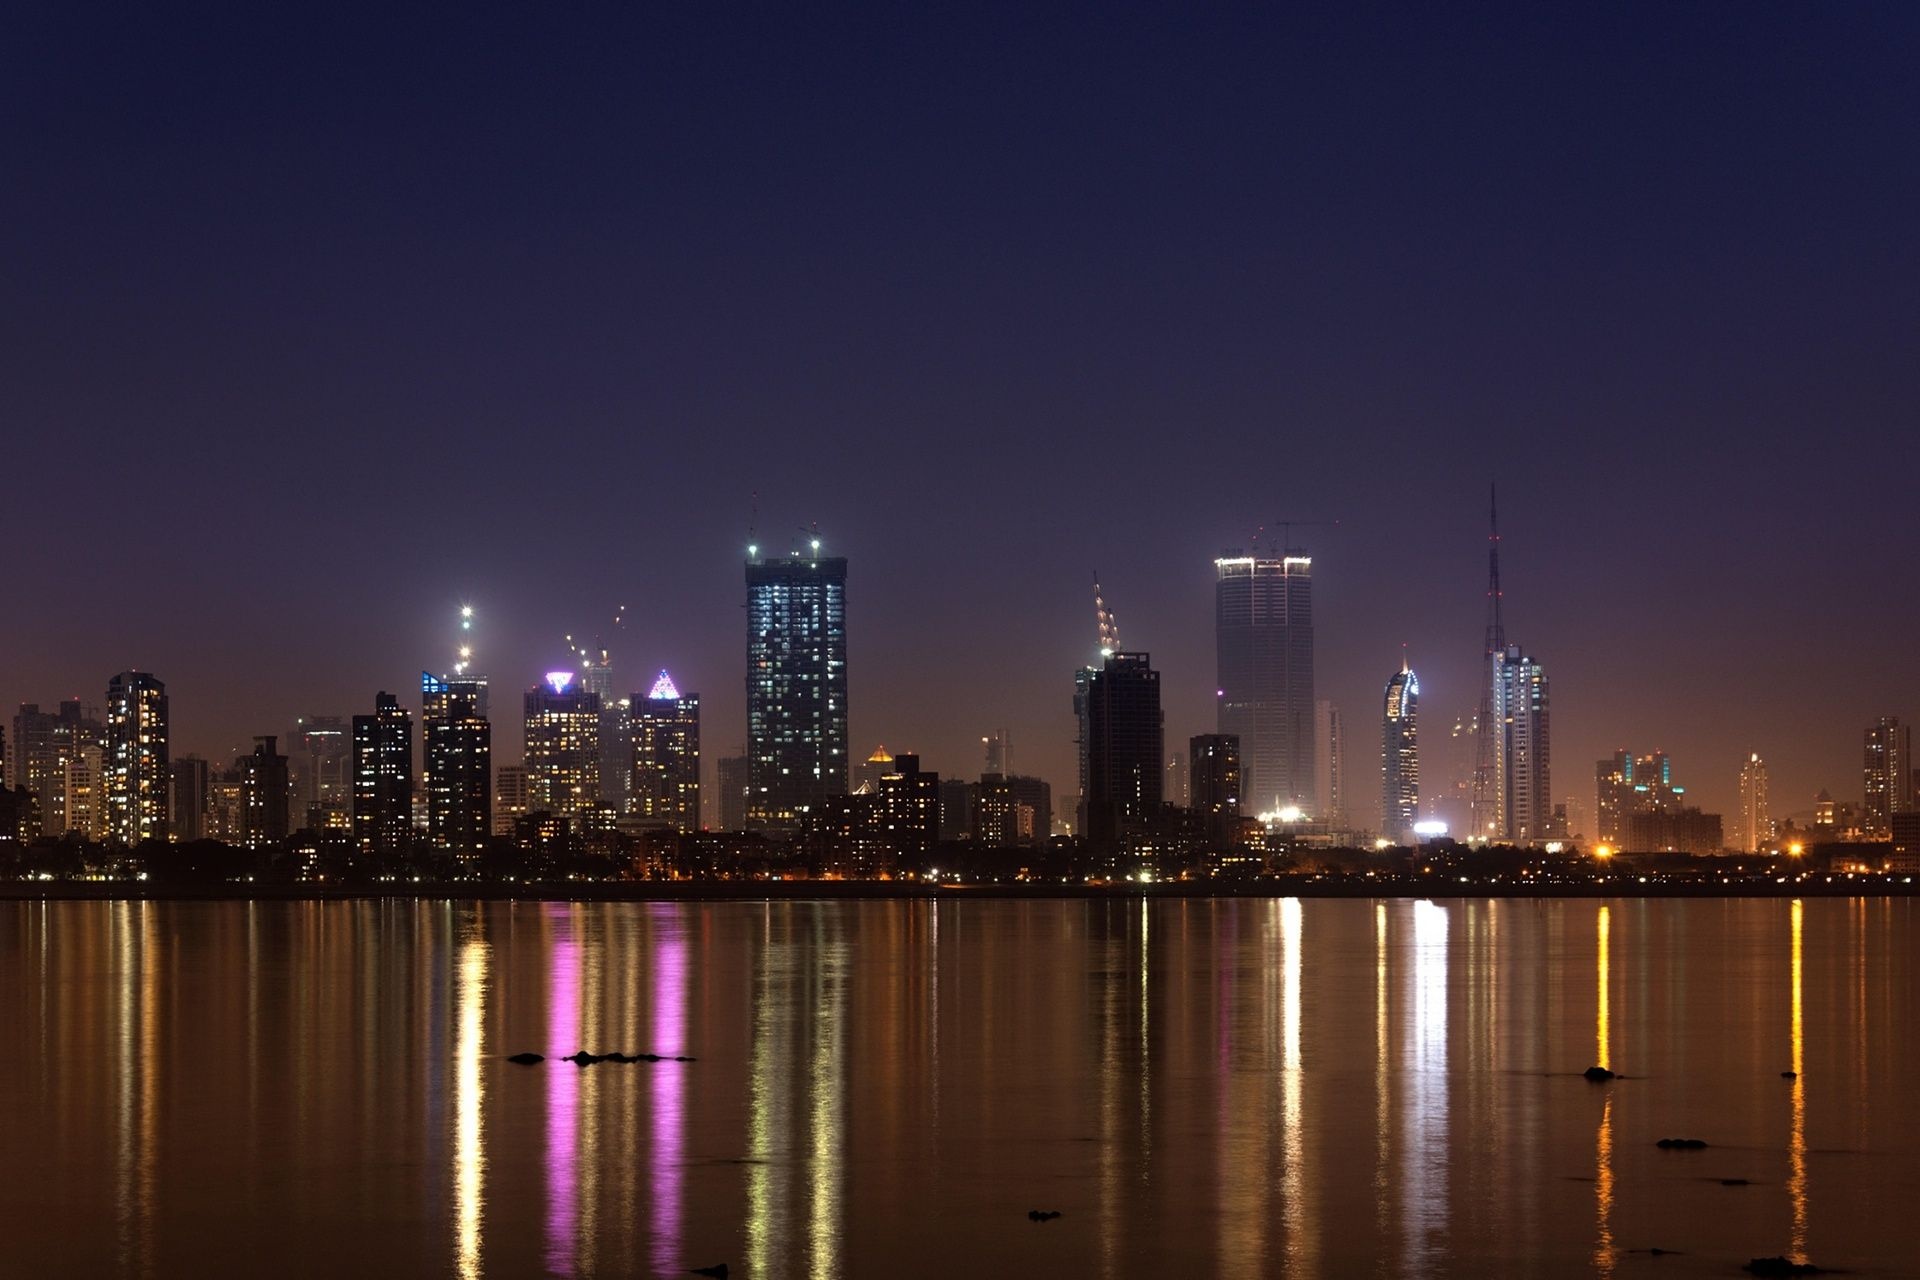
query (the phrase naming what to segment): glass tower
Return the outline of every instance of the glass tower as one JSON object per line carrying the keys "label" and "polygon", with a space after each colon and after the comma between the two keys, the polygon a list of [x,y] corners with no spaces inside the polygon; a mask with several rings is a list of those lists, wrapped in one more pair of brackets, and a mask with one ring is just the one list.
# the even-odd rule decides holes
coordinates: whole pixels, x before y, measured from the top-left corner
{"label": "glass tower", "polygon": [[1407,840],[1418,817],[1420,795],[1417,732],[1419,685],[1417,677],[1403,661],[1403,668],[1387,682],[1384,701],[1382,758],[1383,776],[1382,803],[1382,835],[1395,840]]}
{"label": "glass tower", "polygon": [[1295,805],[1311,811],[1316,801],[1314,661],[1311,601],[1311,559],[1290,551],[1278,558],[1236,554],[1216,559],[1217,731],[1240,739],[1244,804],[1255,814]]}
{"label": "glass tower", "polygon": [[802,812],[829,796],[848,792],[848,734],[845,604],[846,559],[820,557],[816,541],[809,556],[796,553],[784,559],[753,556],[746,564],[748,627],[748,779],[747,820],[750,827],[792,828]]}
{"label": "glass tower", "polygon": [[1509,646],[1493,656],[1493,780],[1495,788],[1495,807],[1501,829],[1487,835],[1518,844],[1536,843],[1545,837],[1552,812],[1550,781],[1550,750],[1547,678],[1540,663],[1525,656],[1519,646]]}

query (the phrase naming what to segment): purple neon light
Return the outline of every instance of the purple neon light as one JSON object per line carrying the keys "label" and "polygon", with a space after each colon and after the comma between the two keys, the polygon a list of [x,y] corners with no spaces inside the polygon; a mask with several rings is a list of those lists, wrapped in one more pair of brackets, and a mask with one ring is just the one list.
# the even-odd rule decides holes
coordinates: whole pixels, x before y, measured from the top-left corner
{"label": "purple neon light", "polygon": [[678,700],[681,695],[666,669],[662,669],[648,696],[652,700]]}

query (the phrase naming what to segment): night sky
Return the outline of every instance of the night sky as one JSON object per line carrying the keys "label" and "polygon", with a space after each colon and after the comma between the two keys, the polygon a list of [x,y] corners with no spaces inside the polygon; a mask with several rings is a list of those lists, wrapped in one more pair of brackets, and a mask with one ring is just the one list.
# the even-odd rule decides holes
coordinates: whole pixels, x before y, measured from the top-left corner
{"label": "night sky", "polygon": [[1320,687],[1345,713],[1354,817],[1375,818],[1381,687],[1409,645],[1429,743],[1477,699],[1488,481],[1500,483],[1510,637],[1543,660],[1551,679],[1555,794],[1591,802],[1593,760],[1619,746],[1667,749],[1696,799],[1731,813],[1742,753],[1769,758],[1777,813],[1860,792],[1861,730],[1873,715],[1918,713],[1920,329],[1920,8],[1901,4],[1324,8],[927,5],[536,7],[81,6],[15,4],[0,51],[0,473],[6,480],[0,703],[101,700],[110,673],[137,665],[168,681],[177,752],[221,755],[302,715],[364,713],[381,687],[418,711],[418,671],[451,665],[458,606],[476,607],[478,664],[493,677],[498,760],[518,760],[517,692],[629,605],[614,651],[623,687],[645,690],[659,666],[704,697],[708,761],[744,741],[744,545],[783,548],[811,523],[849,566],[851,708],[856,759],[881,740],[946,773],[977,774],[981,733],[1010,728],[1018,767],[1072,787],[1071,671],[1093,654],[1096,568],[1130,647],[1163,670],[1169,746],[1213,727],[1212,556],[1289,517],[1314,556]]}

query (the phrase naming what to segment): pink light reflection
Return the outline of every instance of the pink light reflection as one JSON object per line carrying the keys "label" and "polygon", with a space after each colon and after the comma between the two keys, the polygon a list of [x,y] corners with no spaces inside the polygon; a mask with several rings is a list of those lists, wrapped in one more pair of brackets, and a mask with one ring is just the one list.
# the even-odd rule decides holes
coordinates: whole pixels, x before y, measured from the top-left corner
{"label": "pink light reflection", "polygon": [[[546,1267],[550,1273],[573,1275],[577,1213],[577,1110],[582,1071],[571,1063],[549,1062],[549,1070],[545,1166],[547,1177]],[[550,980],[549,1015],[549,1057],[554,1058],[580,1050],[580,948],[571,935],[569,909],[565,904],[550,904],[546,911],[554,925]]]}
{"label": "pink light reflection", "polygon": [[[652,1067],[651,1083],[652,1163],[655,1173],[650,1215],[653,1266],[658,1273],[666,1275],[678,1267],[679,1243],[677,1236],[681,1202],[686,1064],[663,1062]],[[667,1055],[685,1054],[685,1011],[687,999],[688,944],[683,937],[665,937],[656,947],[651,1052]],[[653,904],[656,917],[677,915],[677,910],[669,904]],[[670,918],[666,927],[677,930],[680,921]]]}

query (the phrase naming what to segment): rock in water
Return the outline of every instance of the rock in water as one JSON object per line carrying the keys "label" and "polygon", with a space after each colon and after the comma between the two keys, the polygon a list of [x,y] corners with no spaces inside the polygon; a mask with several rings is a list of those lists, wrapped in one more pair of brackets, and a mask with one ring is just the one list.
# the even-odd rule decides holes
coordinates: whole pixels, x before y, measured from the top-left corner
{"label": "rock in water", "polygon": [[1659,1140],[1656,1145],[1662,1149],[1674,1149],[1693,1150],[1706,1149],[1708,1145],[1704,1140],[1688,1138],[1664,1138]]}
{"label": "rock in water", "polygon": [[1592,1082],[1602,1082],[1611,1080],[1615,1078],[1615,1073],[1602,1066],[1595,1065],[1590,1067],[1583,1073],[1585,1078]]}
{"label": "rock in water", "polygon": [[1770,1277],[1784,1277],[1823,1274],[1823,1269],[1809,1263],[1796,1263],[1783,1256],[1752,1258],[1743,1269],[1752,1275]]}
{"label": "rock in water", "polygon": [[1056,1219],[1062,1216],[1060,1211],[1046,1211],[1035,1209],[1029,1211],[1028,1216],[1032,1222],[1044,1222]]}
{"label": "rock in water", "polygon": [[689,1274],[711,1277],[715,1280],[725,1280],[729,1273],[728,1263],[722,1263],[709,1266],[690,1269]]}
{"label": "rock in water", "polygon": [[544,1056],[538,1053],[530,1052],[512,1054],[507,1060],[512,1063],[523,1065],[533,1065],[544,1061]]}

